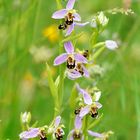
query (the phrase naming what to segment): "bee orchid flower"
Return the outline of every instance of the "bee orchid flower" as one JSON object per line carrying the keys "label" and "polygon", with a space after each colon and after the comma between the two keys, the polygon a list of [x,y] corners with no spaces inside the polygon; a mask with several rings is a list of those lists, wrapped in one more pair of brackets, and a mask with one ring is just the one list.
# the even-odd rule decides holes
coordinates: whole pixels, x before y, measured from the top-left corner
{"label": "bee orchid flower", "polygon": [[[82,119],[85,115],[86,115],[90,113],[93,118],[96,118],[98,115],[98,111],[96,111],[102,107],[102,106],[98,101],[100,97],[101,96],[96,94],[98,93],[95,94],[96,96],[93,102],[91,95],[87,92],[87,91],[83,89],[77,84],[77,90],[78,90],[80,94],[82,94],[84,102],[86,105],[85,106],[81,108],[79,115]],[[98,94],[101,94],[99,91]]]}
{"label": "bee orchid flower", "polygon": [[82,120],[77,114],[75,120],[74,125],[74,129],[70,131],[70,134],[69,132],[67,140],[76,140],[74,139],[84,140],[84,136],[83,136],[82,132],[81,128],[82,130]]}
{"label": "bee orchid flower", "polygon": [[57,139],[57,140],[62,139],[65,133],[64,134],[63,128],[62,130],[63,125],[60,125],[61,120],[61,116],[57,116],[54,121],[54,126],[53,133],[53,137]]}
{"label": "bee orchid flower", "polygon": [[[67,29],[66,36],[70,35],[73,30],[74,30],[74,26],[84,26],[90,23],[89,22],[81,23],[77,23],[82,20],[81,19],[80,15],[75,11],[77,10],[73,9],[75,2],[75,0],[68,0],[68,2],[65,9],[62,9],[57,11],[53,13],[52,18],[57,19],[65,19],[65,25],[63,25],[67,27]],[[76,22],[77,20],[78,22]]]}
{"label": "bee orchid flower", "polygon": [[66,53],[64,53],[60,55],[55,58],[54,63],[55,67],[57,65],[63,64],[61,63],[67,62],[67,68],[70,69],[74,69],[75,67],[75,60],[76,62],[87,63],[87,59],[83,56],[81,54],[77,53],[74,52],[74,48],[71,42],[66,42],[64,45],[64,46]]}

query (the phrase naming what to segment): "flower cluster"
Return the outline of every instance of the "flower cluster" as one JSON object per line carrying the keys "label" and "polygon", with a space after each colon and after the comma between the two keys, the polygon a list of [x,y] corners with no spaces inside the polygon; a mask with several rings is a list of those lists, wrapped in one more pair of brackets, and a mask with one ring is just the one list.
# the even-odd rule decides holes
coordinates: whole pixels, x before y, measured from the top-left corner
{"label": "flower cluster", "polygon": [[33,128],[28,126],[28,129],[27,130],[22,132],[19,136],[21,140],[27,140],[32,138],[36,138],[37,137],[41,139],[39,140],[47,140],[47,137],[50,135],[52,135],[53,138],[59,140],[61,140],[63,137],[64,133],[63,129],[64,125],[60,124],[61,120],[61,117],[59,116],[57,116],[51,124],[52,125],[46,126],[45,126],[38,128]]}
{"label": "flower cluster", "polygon": [[[93,95],[90,94],[85,90],[80,87],[78,83],[76,86],[76,87],[79,93],[79,95],[81,98],[79,99],[80,103],[79,102],[80,106],[75,111],[75,128],[72,130],[70,132],[68,136],[68,140],[73,140],[77,138],[83,140],[84,140],[85,135],[82,130],[82,125],[83,119],[86,115],[90,114],[92,118],[97,118],[98,116],[98,108],[99,110],[102,106],[98,101],[101,95],[101,92],[100,91],[96,92],[95,91]],[[85,132],[94,137],[100,138],[104,138],[106,137],[102,134],[96,132],[90,131],[92,130],[88,130]]]}
{"label": "flower cluster", "polygon": [[[69,39],[65,38],[65,41],[63,41],[64,51],[65,51],[54,59],[54,67],[65,63],[65,75],[71,80],[75,80],[78,78],[83,77],[90,78],[90,73],[88,69],[89,67],[93,67],[93,63],[92,59],[94,59],[106,48],[111,49],[109,50],[114,50],[118,47],[116,42],[112,40],[107,40],[103,42],[98,42],[100,43],[95,42],[97,35],[103,31],[109,20],[104,14],[103,12],[98,13],[92,20],[87,22],[81,23],[81,18],[77,11],[73,8],[76,0],[68,0],[68,2],[65,9],[59,10],[53,13],[52,18],[57,19],[61,19],[62,24],[58,25],[58,29],[65,31],[65,37],[69,35]],[[75,116],[73,113],[73,118],[75,118],[74,124],[74,128],[70,131],[67,137],[67,140],[85,140],[87,136],[95,137],[102,140],[107,139],[112,132],[110,131],[105,133],[101,133],[95,132],[91,130],[92,127],[85,126],[85,124],[89,124],[86,118],[91,117],[92,121],[97,120],[99,115],[99,109],[103,108],[99,100],[101,96],[101,91],[94,87],[84,89],[80,87],[80,84],[76,83],[75,86],[79,94],[76,100],[78,104],[78,107],[74,107],[75,111],[74,110]],[[64,126],[61,122],[61,117],[55,115],[55,119],[51,123],[50,125],[46,125],[42,127],[34,127],[30,126],[31,114],[26,112],[23,114],[21,114],[21,120],[24,130],[19,136],[21,140],[27,140],[31,138],[35,138],[37,137],[41,140],[47,140],[49,136],[57,140],[62,140],[65,134],[63,130]],[[86,50],[82,51],[78,51],[73,44],[72,38],[74,38],[72,32],[74,32],[74,26],[84,26],[89,24],[93,30],[93,35],[91,35],[91,46]],[[53,85],[53,80],[50,78],[52,88],[53,88],[52,92],[57,92],[61,86],[54,87],[60,84],[57,80],[55,81],[59,83]],[[54,98],[58,100],[56,105],[59,106],[59,98]]]}
{"label": "flower cluster", "polygon": [[88,62],[88,61],[85,56],[79,53],[74,52],[74,48],[71,42],[66,42],[64,45],[64,46],[66,53],[64,53],[55,58],[54,63],[54,65],[59,65],[65,62],[66,62],[67,70],[66,72],[68,77],[71,79],[75,79],[80,77],[82,76],[89,77],[89,74],[87,70],[84,65],[85,64],[89,63]]}

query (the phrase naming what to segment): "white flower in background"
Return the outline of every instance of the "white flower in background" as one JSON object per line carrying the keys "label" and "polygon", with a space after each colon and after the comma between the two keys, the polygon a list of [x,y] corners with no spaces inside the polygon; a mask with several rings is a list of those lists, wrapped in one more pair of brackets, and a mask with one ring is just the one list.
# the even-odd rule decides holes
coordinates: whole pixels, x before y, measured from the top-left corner
{"label": "white flower in background", "polygon": [[114,50],[118,48],[118,46],[116,42],[112,40],[106,40],[105,43],[106,48],[111,49],[109,50]]}
{"label": "white flower in background", "polygon": [[102,26],[106,26],[108,23],[109,19],[105,16],[103,12],[100,12],[98,16],[98,20],[99,22]]}
{"label": "white flower in background", "polygon": [[40,47],[34,46],[33,47],[32,46],[30,50],[29,50],[33,57],[36,63],[37,62],[38,63],[43,62],[49,59],[52,55],[52,53],[53,51],[44,46]]}

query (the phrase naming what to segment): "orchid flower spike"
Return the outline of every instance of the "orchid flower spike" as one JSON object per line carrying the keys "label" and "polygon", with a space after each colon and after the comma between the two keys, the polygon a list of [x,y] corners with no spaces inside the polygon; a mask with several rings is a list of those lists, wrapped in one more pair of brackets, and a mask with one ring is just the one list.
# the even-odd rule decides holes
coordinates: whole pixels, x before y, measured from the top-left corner
{"label": "orchid flower spike", "polygon": [[81,54],[77,53],[74,52],[74,48],[71,42],[66,42],[64,45],[64,46],[66,53],[64,53],[60,55],[55,58],[54,63],[55,67],[57,65],[63,64],[61,63],[67,62],[67,68],[70,69],[74,69],[75,67],[75,63],[78,62],[83,63],[87,63],[87,59],[83,56]]}
{"label": "orchid flower spike", "polygon": [[[74,80],[83,76],[85,77],[89,77],[89,73],[84,64],[77,62],[75,64],[75,68],[72,70],[67,69],[66,74],[66,75],[69,79]],[[88,55],[88,50],[87,50],[83,52],[82,55],[83,56],[87,59],[89,54]]]}
{"label": "orchid flower spike", "polygon": [[[75,25],[80,26],[84,26],[88,24],[89,22],[82,23],[78,23],[80,20],[81,22],[81,18],[80,15],[75,11],[77,10],[73,9],[75,2],[75,0],[68,0],[68,2],[65,9],[62,9],[57,11],[53,13],[52,18],[57,19],[65,19],[65,21],[63,25],[62,23],[59,27],[59,29],[65,29],[67,28],[66,36],[70,35],[74,29],[74,27]],[[79,21],[77,22],[75,21]]]}
{"label": "orchid flower spike", "polygon": [[85,106],[81,108],[79,115],[82,119],[85,115],[86,115],[90,113],[91,117],[96,118],[98,115],[98,108],[99,110],[102,106],[98,101],[100,97],[100,95],[97,95],[96,99],[93,101],[91,96],[87,91],[83,89],[77,84],[76,86],[78,91],[79,91],[80,94],[82,94],[84,102],[86,105]]}

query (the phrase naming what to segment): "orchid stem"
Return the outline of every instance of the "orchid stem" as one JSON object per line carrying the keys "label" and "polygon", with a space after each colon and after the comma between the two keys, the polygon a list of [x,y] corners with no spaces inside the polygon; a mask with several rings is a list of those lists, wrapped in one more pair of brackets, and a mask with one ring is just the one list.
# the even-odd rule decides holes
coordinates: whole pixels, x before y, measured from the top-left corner
{"label": "orchid stem", "polygon": [[88,140],[87,133],[88,121],[88,116],[86,116],[85,119],[84,128],[84,132],[85,140]]}
{"label": "orchid stem", "polygon": [[92,47],[94,48],[92,49],[99,48],[105,45],[105,43],[104,42],[100,42],[96,44]]}
{"label": "orchid stem", "polygon": [[104,46],[102,47],[97,51],[95,53],[93,57],[93,60],[97,59],[98,56],[104,51],[105,47]]}

